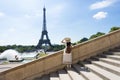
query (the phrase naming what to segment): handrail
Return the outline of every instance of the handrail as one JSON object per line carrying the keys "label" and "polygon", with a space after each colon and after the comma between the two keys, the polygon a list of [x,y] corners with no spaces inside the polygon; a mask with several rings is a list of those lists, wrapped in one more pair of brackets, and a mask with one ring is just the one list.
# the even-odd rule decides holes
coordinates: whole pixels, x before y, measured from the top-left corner
{"label": "handrail", "polygon": [[[51,72],[56,71],[59,69],[63,68],[65,65],[62,64],[62,56],[63,50],[59,50],[61,51],[56,52],[53,54],[51,54],[36,60],[29,63],[24,64],[13,68],[0,73],[0,80],[31,80],[36,77],[41,76],[45,74],[47,74]],[[74,46],[72,52],[73,64],[81,60],[83,60],[90,57],[91,56],[93,56],[102,52],[110,49],[120,45],[120,30],[116,30],[116,31],[110,33],[106,35],[93,39],[79,44]]]}

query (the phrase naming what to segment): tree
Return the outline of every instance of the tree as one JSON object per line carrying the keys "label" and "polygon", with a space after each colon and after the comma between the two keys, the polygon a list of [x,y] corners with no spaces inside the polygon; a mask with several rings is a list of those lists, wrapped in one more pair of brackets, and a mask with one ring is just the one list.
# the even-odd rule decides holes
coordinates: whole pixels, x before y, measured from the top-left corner
{"label": "tree", "polygon": [[88,40],[89,39],[85,37],[83,38],[79,41],[76,43],[80,43],[84,42]]}
{"label": "tree", "polygon": [[3,46],[0,46],[0,53],[1,53],[6,50],[7,50],[7,47]]}
{"label": "tree", "polygon": [[109,32],[110,32],[120,29],[120,27],[117,27],[115,26],[111,28]]}
{"label": "tree", "polygon": [[89,39],[91,39],[101,36],[106,34],[101,32],[100,32],[96,32],[98,33],[92,35]]}

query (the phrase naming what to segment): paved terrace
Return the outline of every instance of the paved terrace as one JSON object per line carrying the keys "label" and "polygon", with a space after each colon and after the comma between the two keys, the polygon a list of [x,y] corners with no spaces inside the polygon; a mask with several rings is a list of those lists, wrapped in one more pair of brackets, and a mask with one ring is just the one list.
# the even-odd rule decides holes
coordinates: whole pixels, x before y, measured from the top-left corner
{"label": "paved terrace", "polygon": [[0,73],[10,69],[21,65],[24,63],[11,63],[9,64],[0,64]]}

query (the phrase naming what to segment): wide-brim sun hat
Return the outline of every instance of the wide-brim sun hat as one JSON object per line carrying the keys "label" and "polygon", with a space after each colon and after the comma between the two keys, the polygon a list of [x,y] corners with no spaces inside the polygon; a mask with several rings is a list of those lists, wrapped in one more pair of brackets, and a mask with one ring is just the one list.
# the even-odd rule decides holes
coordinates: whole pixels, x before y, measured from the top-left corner
{"label": "wide-brim sun hat", "polygon": [[67,42],[71,42],[71,38],[67,37],[66,37],[63,39]]}

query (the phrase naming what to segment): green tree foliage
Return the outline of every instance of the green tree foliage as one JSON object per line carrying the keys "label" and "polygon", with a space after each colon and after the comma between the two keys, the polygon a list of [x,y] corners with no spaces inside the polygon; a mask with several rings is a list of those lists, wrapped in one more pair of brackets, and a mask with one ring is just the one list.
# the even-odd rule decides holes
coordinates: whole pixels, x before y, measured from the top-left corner
{"label": "green tree foliage", "polygon": [[5,46],[0,46],[0,52],[2,52],[8,49],[14,49],[21,53],[26,52],[35,51],[35,49],[36,51],[35,46],[27,46],[17,45],[19,46],[15,45],[9,45]]}
{"label": "green tree foliage", "polygon": [[52,48],[51,46],[47,51],[58,51],[64,49],[65,46],[63,45],[54,44]]}
{"label": "green tree foliage", "polygon": [[[0,46],[0,53],[1,53],[6,50],[8,49],[12,49],[16,50],[21,53],[26,52],[36,51],[36,49],[37,51],[36,46],[30,46],[16,45],[10,45],[6,46]],[[58,45],[57,44],[53,45],[53,47],[48,48],[47,51],[58,51],[64,48],[66,46],[62,45]],[[43,46],[43,50],[44,48],[46,46]]]}
{"label": "green tree foliage", "polygon": [[84,42],[88,40],[89,39],[85,37],[83,38],[79,41],[76,43],[80,43]]}
{"label": "green tree foliage", "polygon": [[95,33],[97,34],[92,35],[89,39],[92,39],[100,36],[105,35],[105,33],[99,32]]}
{"label": "green tree foliage", "polygon": [[5,50],[7,50],[7,47],[5,46],[0,46],[0,53],[1,53]]}
{"label": "green tree foliage", "polygon": [[72,44],[72,45],[76,45],[78,42],[77,43],[75,42],[73,43]]}
{"label": "green tree foliage", "polygon": [[117,27],[115,26],[111,28],[109,32],[110,32],[120,29],[120,27]]}

